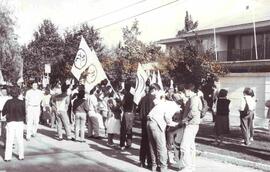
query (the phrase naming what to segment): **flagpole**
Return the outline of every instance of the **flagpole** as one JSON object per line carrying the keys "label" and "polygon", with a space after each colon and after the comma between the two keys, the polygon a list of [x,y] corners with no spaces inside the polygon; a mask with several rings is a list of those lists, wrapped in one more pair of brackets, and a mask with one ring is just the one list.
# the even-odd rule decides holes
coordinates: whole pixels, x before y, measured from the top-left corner
{"label": "flagpole", "polygon": [[254,15],[255,1],[254,4],[252,8],[252,15],[253,25],[254,39],[255,52],[256,60],[258,59],[257,45],[256,30],[256,26],[255,22]]}
{"label": "flagpole", "polygon": [[216,33],[215,26],[213,30],[214,30],[214,43],[215,57],[216,62],[218,60],[217,53],[217,46]]}

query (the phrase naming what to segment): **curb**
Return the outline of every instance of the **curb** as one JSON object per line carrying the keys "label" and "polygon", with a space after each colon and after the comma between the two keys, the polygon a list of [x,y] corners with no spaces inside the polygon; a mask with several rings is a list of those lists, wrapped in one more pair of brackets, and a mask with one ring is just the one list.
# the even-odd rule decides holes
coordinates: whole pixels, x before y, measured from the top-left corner
{"label": "curb", "polygon": [[266,172],[270,172],[270,165],[266,165],[264,164],[251,161],[241,159],[233,157],[223,155],[214,153],[208,152],[197,150],[196,154],[197,156],[201,156],[207,158],[220,161],[225,162],[236,165],[246,167],[252,168],[265,171]]}

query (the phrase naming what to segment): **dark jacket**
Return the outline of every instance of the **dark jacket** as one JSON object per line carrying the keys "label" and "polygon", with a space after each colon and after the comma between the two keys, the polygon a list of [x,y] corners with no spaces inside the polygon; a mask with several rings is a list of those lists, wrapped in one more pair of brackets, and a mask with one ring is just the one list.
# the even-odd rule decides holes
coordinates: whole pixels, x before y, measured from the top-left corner
{"label": "dark jacket", "polygon": [[25,121],[26,112],[25,107],[25,102],[22,100],[17,99],[19,98],[13,98],[9,100],[4,104],[4,106],[2,112],[3,116],[7,116],[6,117],[7,122],[18,121],[16,122]]}

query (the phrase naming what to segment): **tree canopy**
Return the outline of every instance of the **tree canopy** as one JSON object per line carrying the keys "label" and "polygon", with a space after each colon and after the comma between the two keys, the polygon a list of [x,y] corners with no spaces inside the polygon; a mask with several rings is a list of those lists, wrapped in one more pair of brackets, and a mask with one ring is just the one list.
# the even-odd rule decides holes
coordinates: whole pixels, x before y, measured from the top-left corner
{"label": "tree canopy", "polygon": [[15,23],[12,17],[12,13],[3,6],[1,6],[0,9],[0,66],[5,80],[11,82],[16,82],[19,78],[21,75],[22,64],[22,60],[20,54],[20,49],[19,45],[17,41],[17,36],[14,32],[14,29]]}

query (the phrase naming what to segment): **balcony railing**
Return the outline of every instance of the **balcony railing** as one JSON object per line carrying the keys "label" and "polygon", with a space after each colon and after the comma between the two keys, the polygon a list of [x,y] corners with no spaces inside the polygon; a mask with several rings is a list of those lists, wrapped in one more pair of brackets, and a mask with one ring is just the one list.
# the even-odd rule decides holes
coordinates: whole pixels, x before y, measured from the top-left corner
{"label": "balcony railing", "polygon": [[[236,49],[225,51],[218,51],[217,53],[218,61],[243,61],[252,60],[256,60],[255,48],[252,49]],[[266,59],[270,59],[270,48],[266,48],[258,46],[257,53],[258,51],[258,60]]]}

